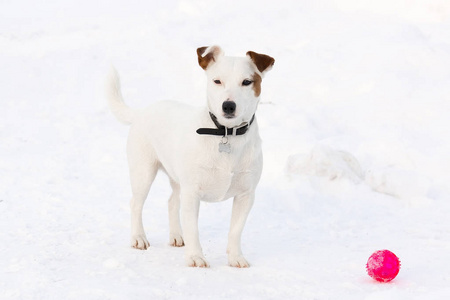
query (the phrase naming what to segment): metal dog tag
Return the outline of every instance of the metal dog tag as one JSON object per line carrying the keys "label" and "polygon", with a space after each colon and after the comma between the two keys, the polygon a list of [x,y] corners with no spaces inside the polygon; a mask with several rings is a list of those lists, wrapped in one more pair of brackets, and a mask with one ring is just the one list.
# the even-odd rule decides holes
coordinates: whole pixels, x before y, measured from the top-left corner
{"label": "metal dog tag", "polygon": [[228,138],[229,137],[225,136],[221,138],[223,139],[222,140],[219,144],[219,152],[221,152],[230,153],[231,151],[231,146],[232,145],[228,144]]}
{"label": "metal dog tag", "polygon": [[230,144],[221,142],[220,144],[219,142],[219,152],[221,152],[230,153],[231,151],[231,146]]}

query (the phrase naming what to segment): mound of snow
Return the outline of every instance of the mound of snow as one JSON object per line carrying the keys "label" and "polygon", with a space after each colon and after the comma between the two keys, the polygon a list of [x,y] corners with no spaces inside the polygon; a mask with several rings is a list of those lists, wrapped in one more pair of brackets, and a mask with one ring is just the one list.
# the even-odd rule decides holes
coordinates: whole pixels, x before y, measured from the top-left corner
{"label": "mound of snow", "polygon": [[401,199],[412,205],[420,205],[427,204],[430,200],[427,196],[431,187],[431,181],[426,176],[421,175],[414,171],[392,166],[371,168],[366,171],[363,171],[357,159],[349,152],[334,149],[330,147],[322,145],[317,145],[307,154],[298,154],[290,156],[287,161],[286,170],[288,176],[294,175],[307,176],[314,176],[326,178],[331,181],[347,179],[356,184],[364,182],[375,191]]}
{"label": "mound of snow", "polygon": [[411,204],[424,204],[429,202],[427,195],[431,185],[431,181],[426,177],[421,175],[416,172],[395,167],[383,167],[385,168],[368,169],[365,175],[365,182],[375,191],[393,196],[407,201]]}
{"label": "mound of snow", "polygon": [[338,180],[343,178],[347,178],[356,183],[360,183],[363,178],[363,172],[357,159],[351,154],[347,152],[333,149],[329,147],[321,145],[318,145],[313,148],[309,154],[300,154],[289,156],[287,164],[287,173],[290,175],[294,174],[298,175],[315,176],[325,177],[331,180]]}

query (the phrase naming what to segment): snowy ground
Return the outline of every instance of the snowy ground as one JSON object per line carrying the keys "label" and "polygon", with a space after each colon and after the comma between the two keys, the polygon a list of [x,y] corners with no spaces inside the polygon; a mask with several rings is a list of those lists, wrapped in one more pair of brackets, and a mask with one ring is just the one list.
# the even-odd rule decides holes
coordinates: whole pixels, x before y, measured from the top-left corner
{"label": "snowy ground", "polygon": [[[414,1],[277,1],[269,4],[258,1],[123,1],[53,1],[38,4],[34,1],[0,1],[0,299],[265,299],[448,299],[450,295],[450,158],[450,6],[446,0]],[[168,247],[167,199],[171,191],[163,175],[156,180],[144,211],[144,222],[152,248],[144,252],[129,248],[129,187],[125,151],[127,128],[117,122],[107,110],[103,93],[103,82],[111,61],[121,73],[125,99],[132,107],[142,107],[161,99],[176,99],[200,105],[204,102],[205,76],[196,61],[195,48],[218,43],[229,55],[241,55],[250,50],[272,55],[277,61],[263,82],[263,101],[257,114],[264,143],[265,167],[255,203],[243,235],[243,250],[253,267],[241,270],[228,267],[225,251],[231,201],[201,206],[200,230],[203,249],[212,267],[208,269],[185,268],[182,249]],[[403,266],[396,280],[385,285],[375,282],[365,274],[365,264],[372,251],[388,248],[400,257]]]}

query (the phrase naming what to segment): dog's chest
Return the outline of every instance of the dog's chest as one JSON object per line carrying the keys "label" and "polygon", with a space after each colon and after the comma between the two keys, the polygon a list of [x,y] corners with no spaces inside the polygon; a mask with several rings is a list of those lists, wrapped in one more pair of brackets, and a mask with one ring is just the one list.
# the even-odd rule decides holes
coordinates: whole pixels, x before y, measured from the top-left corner
{"label": "dog's chest", "polygon": [[199,191],[201,200],[212,202],[222,201],[240,194],[246,193],[251,191],[257,186],[262,169],[262,157],[255,153],[247,153],[234,160],[226,154],[222,154],[206,163],[202,163],[198,171],[196,183]]}
{"label": "dog's chest", "polygon": [[253,188],[254,180],[255,176],[259,176],[254,172],[241,170],[233,171],[212,167],[204,171],[199,181],[198,186],[202,201],[215,202],[222,201],[240,194],[247,192]]}

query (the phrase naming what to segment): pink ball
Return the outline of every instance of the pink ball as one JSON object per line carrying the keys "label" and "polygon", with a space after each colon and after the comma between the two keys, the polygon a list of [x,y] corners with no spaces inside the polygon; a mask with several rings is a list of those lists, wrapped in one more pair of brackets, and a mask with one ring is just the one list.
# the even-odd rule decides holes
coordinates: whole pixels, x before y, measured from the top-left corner
{"label": "pink ball", "polygon": [[388,282],[392,280],[396,277],[399,272],[400,268],[400,260],[395,254],[388,250],[380,250],[373,253],[369,258],[366,266],[368,275],[374,279],[380,282]]}

